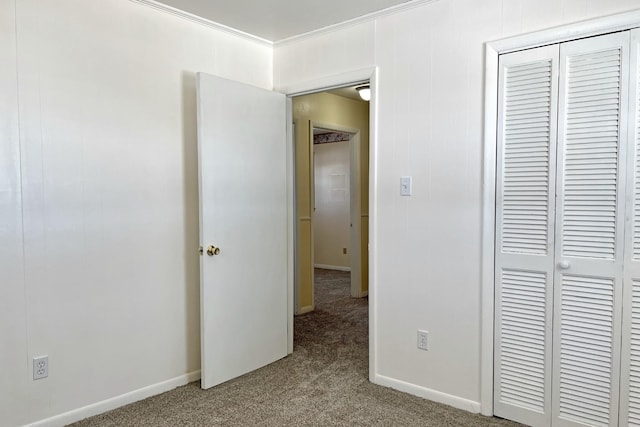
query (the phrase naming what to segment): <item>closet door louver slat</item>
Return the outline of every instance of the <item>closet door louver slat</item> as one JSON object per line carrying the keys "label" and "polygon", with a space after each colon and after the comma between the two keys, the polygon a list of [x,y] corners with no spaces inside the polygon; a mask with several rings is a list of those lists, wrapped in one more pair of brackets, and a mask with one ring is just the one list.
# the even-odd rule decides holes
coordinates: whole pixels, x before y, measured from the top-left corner
{"label": "closet door louver slat", "polygon": [[629,283],[631,296],[627,302],[629,309],[629,314],[626,319],[628,323],[625,326],[625,354],[629,354],[629,358],[625,360],[625,365],[622,378],[623,390],[621,417],[621,425],[634,426],[640,426],[640,281],[634,281]]}
{"label": "closet door louver slat", "polygon": [[[545,337],[546,291],[547,277],[545,273],[528,274],[521,272],[504,269],[502,273],[502,322],[500,335],[502,366],[500,379],[501,383],[501,402],[513,404],[539,412],[545,412],[545,385],[544,381],[545,347]],[[520,367],[526,366],[531,369],[527,371],[520,369],[505,369],[506,366]],[[525,281],[528,285],[526,291],[519,289]],[[523,298],[523,294],[527,294],[530,298]]]}
{"label": "closet door louver slat", "polygon": [[[572,56],[567,59],[567,80],[564,143],[564,162],[566,166],[564,173],[564,194],[574,196],[574,203],[564,203],[562,245],[562,256],[568,256],[613,259],[615,255],[618,161],[618,134],[620,87],[620,50],[588,53]],[[589,227],[583,227],[575,222],[586,219],[609,227],[605,230],[597,232]],[[581,114],[586,106],[600,107],[587,116]],[[583,82],[585,86],[576,86],[576,81]],[[606,78],[598,77],[606,74]],[[599,174],[592,174],[597,170]]]}
{"label": "closet door louver slat", "polygon": [[[560,347],[560,371],[554,374],[560,376],[559,417],[591,425],[609,425],[609,417],[611,397],[611,368],[614,356],[612,347],[613,307],[613,280],[602,281],[594,290],[592,279],[564,275],[562,285],[562,309]],[[603,331],[605,334],[593,334],[589,329]],[[583,326],[575,328],[576,323]]]}
{"label": "closet door louver slat", "polygon": [[548,423],[550,419],[551,303],[553,268],[553,205],[555,197],[555,164],[558,46],[552,46],[500,56],[500,107],[498,115],[498,161],[496,267],[496,293],[495,413],[500,416],[528,424]]}

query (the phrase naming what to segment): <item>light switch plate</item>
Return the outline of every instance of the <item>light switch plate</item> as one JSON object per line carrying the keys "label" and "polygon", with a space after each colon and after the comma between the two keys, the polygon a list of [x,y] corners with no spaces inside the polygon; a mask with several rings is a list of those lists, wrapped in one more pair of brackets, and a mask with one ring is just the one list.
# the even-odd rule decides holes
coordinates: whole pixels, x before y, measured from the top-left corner
{"label": "light switch plate", "polygon": [[412,194],[412,177],[410,176],[402,176],[400,180],[400,195],[403,196],[411,196]]}
{"label": "light switch plate", "polygon": [[427,351],[429,350],[429,346],[428,331],[421,330],[417,330],[417,347],[418,349]]}

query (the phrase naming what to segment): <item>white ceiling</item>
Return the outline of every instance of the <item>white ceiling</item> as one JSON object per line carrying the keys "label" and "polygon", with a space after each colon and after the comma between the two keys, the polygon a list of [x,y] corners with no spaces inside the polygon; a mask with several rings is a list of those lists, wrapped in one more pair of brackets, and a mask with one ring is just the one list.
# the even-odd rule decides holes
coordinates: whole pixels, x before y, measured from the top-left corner
{"label": "white ceiling", "polygon": [[335,89],[328,91],[330,93],[348,98],[359,101],[364,102],[360,96],[356,89],[360,84],[354,86],[346,87]]}
{"label": "white ceiling", "polygon": [[272,41],[277,41],[356,18],[410,1],[411,0],[160,0],[158,2],[232,28]]}

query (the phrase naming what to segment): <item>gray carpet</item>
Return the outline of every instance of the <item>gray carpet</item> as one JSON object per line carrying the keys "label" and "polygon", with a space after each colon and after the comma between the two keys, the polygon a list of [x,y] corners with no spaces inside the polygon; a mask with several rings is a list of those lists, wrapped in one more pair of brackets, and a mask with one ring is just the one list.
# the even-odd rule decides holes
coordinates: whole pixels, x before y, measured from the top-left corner
{"label": "gray carpet", "polygon": [[74,424],[75,427],[114,426],[413,426],[517,426],[518,424],[503,420],[476,415],[368,383],[368,299],[354,299],[349,297],[349,273],[316,269],[316,311],[295,318],[294,353],[286,358],[254,372],[206,391],[199,389],[198,381],[168,392]]}

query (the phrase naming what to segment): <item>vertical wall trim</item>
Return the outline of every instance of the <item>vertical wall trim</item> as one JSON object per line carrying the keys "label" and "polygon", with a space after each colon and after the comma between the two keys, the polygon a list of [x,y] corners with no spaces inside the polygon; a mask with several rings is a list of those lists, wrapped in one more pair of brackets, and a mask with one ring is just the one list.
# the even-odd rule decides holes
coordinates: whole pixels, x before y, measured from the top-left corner
{"label": "vertical wall trim", "polygon": [[483,188],[482,227],[482,279],[481,302],[482,306],[481,317],[481,343],[480,395],[481,413],[486,416],[493,416],[493,372],[494,338],[494,277],[495,255],[495,212],[496,190],[496,154],[497,142],[496,137],[498,93],[498,52],[489,43],[485,47],[485,110],[484,137]]}
{"label": "vertical wall trim", "polygon": [[293,122],[292,111],[292,99],[288,96],[285,101],[286,103],[286,110],[287,158],[286,162],[287,166],[287,215],[288,219],[287,230],[287,304],[287,354],[293,353],[294,318],[295,304],[295,261],[295,231],[296,227],[295,206],[295,141],[294,134],[295,130]]}
{"label": "vertical wall trim", "polygon": [[377,307],[378,284],[377,270],[378,258],[377,244],[378,238],[378,199],[377,201],[379,170],[378,158],[379,142],[378,136],[379,84],[379,71],[376,66],[372,71],[369,79],[371,92],[370,108],[369,157],[369,260],[369,287],[368,291],[369,303],[369,375],[370,381],[374,381],[378,373],[377,358],[377,332],[378,328],[377,319],[378,305]]}

